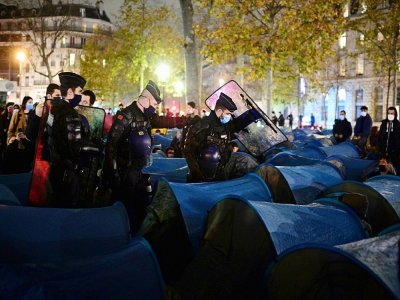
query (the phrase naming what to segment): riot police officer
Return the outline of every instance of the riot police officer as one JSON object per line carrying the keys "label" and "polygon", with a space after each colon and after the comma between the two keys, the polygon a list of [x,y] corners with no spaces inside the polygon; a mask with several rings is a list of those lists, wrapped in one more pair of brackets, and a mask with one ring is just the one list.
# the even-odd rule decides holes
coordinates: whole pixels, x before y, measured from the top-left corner
{"label": "riot police officer", "polygon": [[232,114],[237,108],[232,99],[222,91],[215,106],[208,116],[191,125],[188,131],[184,146],[184,153],[189,167],[188,182],[195,182],[221,180],[239,177],[256,167],[257,163],[255,159],[243,153],[235,152],[233,156],[229,144],[234,137],[234,133],[239,131],[260,117],[253,108],[237,118],[233,118]]}
{"label": "riot police officer", "polygon": [[59,74],[61,97],[53,97],[49,114],[46,123],[47,141],[50,152],[50,172],[49,176],[51,187],[50,199],[55,207],[77,207],[79,199],[79,180],[76,173],[78,168],[79,156],[82,144],[81,125],[81,120],[77,111],[73,108],[78,105],[81,100],[81,92],[86,83],[85,79],[79,75],[71,72],[63,72]]}
{"label": "riot police officer", "polygon": [[160,91],[156,84],[151,79],[136,101],[120,111],[115,115],[113,123],[108,135],[108,139],[105,148],[105,158],[103,166],[103,177],[105,178],[112,190],[112,197],[114,201],[121,200],[127,209],[131,224],[131,231],[133,235],[136,232],[143,220],[145,215],[145,210],[148,203],[148,198],[151,186],[149,176],[142,173],[141,171],[143,167],[150,165],[151,161],[151,152],[152,144],[151,127],[174,127],[172,123],[174,118],[159,118],[156,114],[156,106],[161,103]]}

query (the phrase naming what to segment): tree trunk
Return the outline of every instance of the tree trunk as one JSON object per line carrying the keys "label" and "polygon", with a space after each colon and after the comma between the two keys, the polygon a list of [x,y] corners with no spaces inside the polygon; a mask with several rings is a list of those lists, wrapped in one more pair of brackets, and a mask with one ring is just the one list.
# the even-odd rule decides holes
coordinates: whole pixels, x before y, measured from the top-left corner
{"label": "tree trunk", "polygon": [[386,107],[386,111],[389,106],[390,91],[391,83],[391,69],[389,69],[388,72],[388,79],[387,92]]}
{"label": "tree trunk", "polygon": [[270,64],[267,70],[266,75],[266,113],[269,117],[271,115],[271,111],[272,111],[271,107],[272,101],[272,97],[273,79],[273,72],[272,65]]}
{"label": "tree trunk", "polygon": [[198,106],[200,105],[199,90],[199,78],[197,54],[196,41],[193,29],[193,16],[194,14],[192,2],[191,0],[179,0],[180,4],[182,13],[183,26],[185,54],[185,69],[186,103],[190,101],[194,101]]}

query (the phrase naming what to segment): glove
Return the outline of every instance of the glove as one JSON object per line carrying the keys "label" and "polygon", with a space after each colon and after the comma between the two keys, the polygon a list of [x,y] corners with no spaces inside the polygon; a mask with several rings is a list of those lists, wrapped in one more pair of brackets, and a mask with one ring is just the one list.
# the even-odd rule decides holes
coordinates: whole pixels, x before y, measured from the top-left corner
{"label": "glove", "polygon": [[254,121],[256,121],[261,118],[262,118],[261,114],[254,108],[252,108],[249,110],[249,114],[254,118]]}

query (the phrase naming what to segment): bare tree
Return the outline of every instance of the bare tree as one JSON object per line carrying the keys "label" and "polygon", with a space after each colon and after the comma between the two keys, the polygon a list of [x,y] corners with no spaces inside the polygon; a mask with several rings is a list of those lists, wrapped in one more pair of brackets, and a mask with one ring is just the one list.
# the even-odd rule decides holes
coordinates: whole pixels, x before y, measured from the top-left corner
{"label": "bare tree", "polygon": [[[63,70],[53,71],[51,64],[51,57],[55,51],[57,45],[63,38],[71,20],[70,6],[61,4],[53,5],[51,0],[37,0],[35,1],[18,1],[18,5],[21,10],[21,17],[23,20],[20,24],[21,31],[32,44],[32,51],[27,57],[35,72],[47,78],[49,82]],[[40,59],[39,62],[36,57],[31,54],[37,52]],[[41,66],[45,66],[45,71],[41,70]]]}

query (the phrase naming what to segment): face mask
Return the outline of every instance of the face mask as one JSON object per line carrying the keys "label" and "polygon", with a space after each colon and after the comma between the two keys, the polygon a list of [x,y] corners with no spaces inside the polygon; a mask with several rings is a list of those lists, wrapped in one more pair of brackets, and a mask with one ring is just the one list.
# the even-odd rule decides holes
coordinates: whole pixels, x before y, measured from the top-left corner
{"label": "face mask", "polygon": [[26,107],[27,110],[32,110],[33,108],[33,104],[31,103],[29,104],[27,104]]}
{"label": "face mask", "polygon": [[156,112],[156,108],[150,105],[148,108],[144,108],[144,111],[143,112],[145,116],[150,117],[154,116],[154,115]]}
{"label": "face mask", "polygon": [[78,106],[81,101],[82,97],[82,95],[77,95],[75,94],[73,99],[70,99],[69,102],[70,106],[74,108],[74,107]]}
{"label": "face mask", "polygon": [[341,115],[339,117],[340,120],[344,120],[345,118],[345,116]]}
{"label": "face mask", "polygon": [[367,114],[367,112],[361,112],[361,116],[365,117]]}
{"label": "face mask", "polygon": [[384,165],[379,165],[378,167],[380,172],[385,172],[386,170],[386,166]]}
{"label": "face mask", "polygon": [[395,116],[393,115],[388,115],[388,119],[389,121],[393,121],[395,118]]}
{"label": "face mask", "polygon": [[220,120],[221,123],[223,124],[227,124],[231,119],[231,115],[227,115],[223,116]]}

